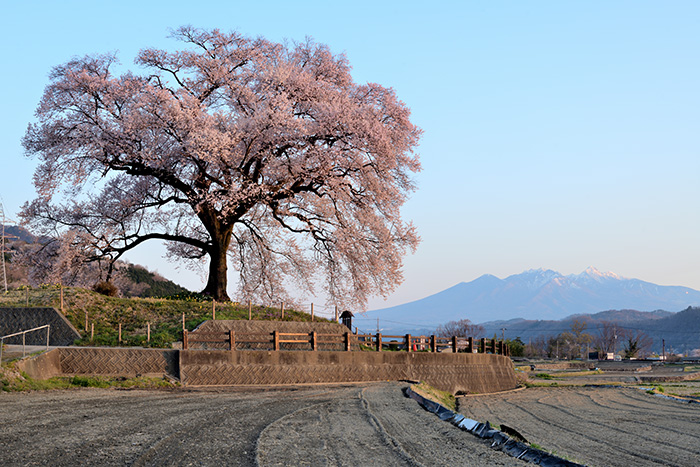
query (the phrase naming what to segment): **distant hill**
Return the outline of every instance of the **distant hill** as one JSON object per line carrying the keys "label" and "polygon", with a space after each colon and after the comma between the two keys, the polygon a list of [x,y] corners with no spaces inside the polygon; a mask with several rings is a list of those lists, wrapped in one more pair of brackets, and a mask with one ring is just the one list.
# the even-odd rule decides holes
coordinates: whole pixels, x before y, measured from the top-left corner
{"label": "distant hill", "polygon": [[168,297],[190,293],[190,291],[179,285],[159,275],[148,270],[141,265],[127,264],[123,274],[135,284],[142,286],[140,292],[132,295],[140,297]]}
{"label": "distant hill", "polygon": [[591,314],[606,310],[622,310],[629,309],[646,311],[661,310],[679,310],[691,306],[700,305],[700,292],[690,288],[674,286],[662,286],[636,279],[627,279],[612,273],[602,273],[594,268],[589,268],[580,274],[565,276],[555,271],[539,269],[527,271],[501,279],[491,275],[484,275],[468,283],[461,283],[443,291],[420,300],[389,308],[370,311],[360,316],[357,322],[360,328],[365,322],[368,329],[376,328],[377,317],[386,332],[415,332],[421,330],[433,330],[441,323],[466,318],[477,324],[496,320],[504,321],[519,318],[527,320],[559,320],[575,314]]}
{"label": "distant hill", "polygon": [[[115,269],[122,274],[114,280],[122,295],[128,297],[166,297],[191,293],[187,289],[139,265],[118,261]],[[11,251],[20,249],[23,244],[31,244],[50,239],[47,238],[39,238],[21,226],[5,225],[5,232],[7,248]],[[13,288],[28,283],[26,268],[12,263],[12,254],[5,256],[9,262],[8,267],[8,282]],[[99,278],[95,278],[96,283]]]}
{"label": "distant hill", "polygon": [[599,328],[604,321],[615,323],[620,329],[634,332],[640,330],[644,332],[654,340],[652,350],[660,353],[662,349],[662,343],[665,339],[666,351],[672,349],[677,352],[689,352],[694,349],[700,348],[700,307],[689,307],[684,310],[676,313],[665,311],[642,312],[634,310],[611,310],[589,315],[574,315],[561,320],[531,320],[519,319],[495,321],[483,323],[486,336],[501,335],[501,329],[506,328],[505,334],[507,338],[519,337],[525,343],[540,336],[550,337],[571,330],[571,324],[576,320],[586,322],[587,326],[586,332],[594,335],[598,334]]}
{"label": "distant hill", "polygon": [[10,225],[5,225],[4,230],[6,236],[10,242],[18,240],[27,243],[33,243],[37,241],[37,237],[36,237],[28,231],[22,227],[18,226]]}

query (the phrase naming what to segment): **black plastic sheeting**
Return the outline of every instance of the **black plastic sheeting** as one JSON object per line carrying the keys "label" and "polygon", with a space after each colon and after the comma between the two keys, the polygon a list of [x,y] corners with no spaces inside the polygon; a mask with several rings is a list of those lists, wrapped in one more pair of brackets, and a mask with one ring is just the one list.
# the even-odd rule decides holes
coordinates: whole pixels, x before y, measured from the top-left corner
{"label": "black plastic sheeting", "polygon": [[453,412],[440,404],[425,398],[415,392],[411,388],[406,388],[406,395],[415,400],[428,411],[434,413],[443,421],[447,421],[460,428],[471,433],[480,438],[491,440],[491,447],[501,451],[513,457],[546,467],[565,467],[582,466],[582,464],[572,462],[538,449],[533,448],[529,445],[514,439],[502,432],[491,427],[488,421],[483,423],[470,419],[461,414]]}

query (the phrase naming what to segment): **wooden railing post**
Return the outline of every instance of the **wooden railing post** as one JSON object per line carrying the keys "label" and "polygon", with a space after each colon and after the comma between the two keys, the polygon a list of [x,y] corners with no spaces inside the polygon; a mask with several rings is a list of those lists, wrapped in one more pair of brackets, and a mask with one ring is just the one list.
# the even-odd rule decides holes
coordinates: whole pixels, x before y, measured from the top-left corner
{"label": "wooden railing post", "polygon": [[410,352],[412,351],[411,346],[411,336],[410,334],[406,334],[405,336],[405,340],[407,351]]}
{"label": "wooden railing post", "polygon": [[436,336],[435,335],[431,335],[430,348],[431,346],[431,352],[437,352]]}
{"label": "wooden railing post", "polygon": [[188,332],[185,328],[183,331],[183,350],[188,350]]}
{"label": "wooden railing post", "polygon": [[235,350],[235,335],[234,330],[229,330],[229,340],[230,350],[233,351]]}
{"label": "wooden railing post", "polygon": [[482,353],[486,353],[486,340],[485,338],[481,338],[480,341],[480,352]]}
{"label": "wooden railing post", "polygon": [[473,353],[473,339],[472,337],[468,337],[467,342],[467,352],[469,353]]}
{"label": "wooden railing post", "polygon": [[279,335],[277,330],[273,331],[273,339],[274,349],[275,351],[279,351],[280,347],[279,339]]}
{"label": "wooden railing post", "polygon": [[345,345],[345,349],[346,351],[350,351],[351,350],[350,337],[350,332],[346,332],[344,333]]}
{"label": "wooden railing post", "polygon": [[376,351],[381,352],[382,350],[382,337],[381,333],[377,333],[376,336]]}
{"label": "wooden railing post", "polygon": [[491,342],[491,349],[493,354],[496,354],[496,339],[492,339]]}
{"label": "wooden railing post", "polygon": [[457,338],[456,336],[452,336],[452,349],[453,353],[457,353]]}
{"label": "wooden railing post", "polygon": [[311,334],[311,337],[312,351],[317,351],[317,335],[316,331],[313,331],[309,334]]}

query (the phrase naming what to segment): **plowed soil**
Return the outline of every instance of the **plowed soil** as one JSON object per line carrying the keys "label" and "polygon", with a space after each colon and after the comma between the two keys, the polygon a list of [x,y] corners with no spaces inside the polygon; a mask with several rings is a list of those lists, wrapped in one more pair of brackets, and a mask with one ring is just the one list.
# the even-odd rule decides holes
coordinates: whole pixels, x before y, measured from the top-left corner
{"label": "plowed soil", "polygon": [[126,391],[94,389],[25,393],[0,394],[0,451],[4,466],[50,465],[55,466],[92,465],[315,465],[366,466],[437,465],[524,465],[524,463],[491,449],[487,443],[438,419],[404,396],[405,383],[385,383],[351,386],[191,391]]}
{"label": "plowed soil", "polygon": [[459,411],[472,419],[515,428],[529,441],[578,462],[593,466],[700,466],[700,405],[662,398],[634,388],[562,387],[558,388],[532,388],[508,394],[459,398]]}

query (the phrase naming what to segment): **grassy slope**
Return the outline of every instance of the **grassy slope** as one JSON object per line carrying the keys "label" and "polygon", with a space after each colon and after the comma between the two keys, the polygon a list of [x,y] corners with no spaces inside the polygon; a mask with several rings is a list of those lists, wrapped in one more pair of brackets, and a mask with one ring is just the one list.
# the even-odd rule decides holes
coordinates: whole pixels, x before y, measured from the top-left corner
{"label": "grassy slope", "polygon": [[[181,340],[182,316],[184,312],[187,330],[191,330],[204,321],[212,318],[212,302],[192,299],[132,298],[107,297],[82,288],[64,288],[64,314],[81,333],[83,337],[77,344],[82,345],[103,345],[146,346],[162,348],[169,347],[172,342]],[[0,294],[0,307],[45,306],[61,309],[60,289],[55,287],[44,287],[10,291],[6,294]],[[216,319],[248,319],[248,306],[234,302],[222,303],[216,302]],[[265,320],[281,320],[280,310],[253,305],[252,310],[252,319]],[[284,321],[310,321],[311,317],[306,313],[285,309]],[[150,342],[146,342],[147,323],[150,323],[151,336]],[[122,343],[118,342],[118,329],[120,323],[122,327]],[[95,332],[94,340],[90,341],[90,331],[94,322]],[[88,323],[86,332],[86,314]]]}

